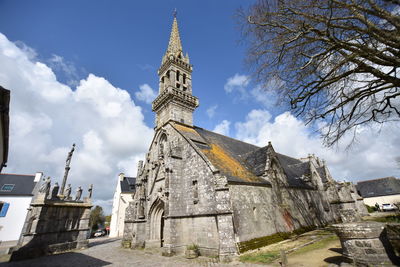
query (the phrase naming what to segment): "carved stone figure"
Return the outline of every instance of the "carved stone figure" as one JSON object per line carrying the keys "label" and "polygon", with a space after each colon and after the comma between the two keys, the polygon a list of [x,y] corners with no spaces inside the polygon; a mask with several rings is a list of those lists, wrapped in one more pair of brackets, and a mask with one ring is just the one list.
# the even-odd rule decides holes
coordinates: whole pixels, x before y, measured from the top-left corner
{"label": "carved stone figure", "polygon": [[46,197],[48,195],[50,191],[50,187],[51,179],[50,177],[45,178],[47,179],[43,179],[43,183],[40,188],[39,191],[41,193],[45,193]]}
{"label": "carved stone figure", "polygon": [[54,184],[54,186],[52,190],[51,198],[54,199],[56,199],[59,191],[59,186],[57,182]]}
{"label": "carved stone figure", "polygon": [[90,199],[92,197],[93,185],[92,183],[89,187],[88,191],[89,193],[88,198]]}
{"label": "carved stone figure", "polygon": [[82,190],[81,186],[79,186],[76,191],[75,201],[79,201],[80,199],[82,194]]}
{"label": "carved stone figure", "polygon": [[65,199],[69,199],[71,194],[71,184],[68,184],[68,185],[64,192]]}

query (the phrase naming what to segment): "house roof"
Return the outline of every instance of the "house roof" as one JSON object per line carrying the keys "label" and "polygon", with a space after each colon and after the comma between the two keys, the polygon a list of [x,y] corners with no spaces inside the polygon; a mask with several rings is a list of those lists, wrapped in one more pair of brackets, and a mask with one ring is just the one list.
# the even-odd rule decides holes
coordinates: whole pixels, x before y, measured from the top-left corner
{"label": "house roof", "polygon": [[121,189],[121,193],[134,193],[135,191],[135,187],[136,187],[135,183],[136,181],[136,177],[123,177],[125,178],[121,181],[120,182]]}
{"label": "house roof", "polygon": [[[183,135],[187,138],[192,140],[214,166],[220,170],[227,178],[229,182],[264,184],[268,185],[271,184],[260,176],[264,173],[267,154],[267,147],[260,147],[250,144],[222,135],[195,126],[191,127],[179,124],[174,124],[174,127]],[[289,186],[294,187],[311,189],[312,187],[308,185],[300,178],[309,173],[309,165],[299,160],[282,154],[275,153],[287,177]]]}
{"label": "house roof", "polygon": [[360,195],[364,198],[382,196],[389,195],[400,194],[400,179],[393,177],[384,177],[386,178],[381,178],[377,179],[362,181],[357,182],[357,183],[356,187]]}
{"label": "house roof", "polygon": [[[36,182],[34,182],[35,175],[31,175],[9,174],[0,174],[0,196],[33,196],[32,192],[36,184]],[[2,190],[3,189],[11,189],[10,191]]]}
{"label": "house roof", "polygon": [[3,142],[3,151],[0,152],[3,154],[3,162],[0,162],[1,166],[0,167],[0,171],[7,162],[8,158],[9,142],[9,111],[10,95],[10,91],[0,86],[0,120],[2,124],[2,128],[3,134],[2,132]]}

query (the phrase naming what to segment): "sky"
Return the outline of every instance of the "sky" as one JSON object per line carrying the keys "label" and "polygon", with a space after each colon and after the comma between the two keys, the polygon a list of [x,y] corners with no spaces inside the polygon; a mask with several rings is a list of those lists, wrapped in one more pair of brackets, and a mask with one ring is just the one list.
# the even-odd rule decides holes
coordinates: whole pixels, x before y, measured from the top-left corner
{"label": "sky", "polygon": [[81,184],[86,190],[90,184],[94,185],[93,196],[95,205],[101,205],[109,214],[118,174],[122,172],[129,176],[135,176],[137,161],[143,158],[149,147],[154,131],[154,115],[151,109],[151,103],[158,93],[158,82],[157,71],[167,47],[175,7],[184,51],[188,53],[193,67],[192,82],[194,95],[200,99],[200,105],[194,114],[194,125],[264,147],[270,140],[276,151],[294,157],[304,157],[311,153],[326,160],[332,174],[335,179],[353,181],[390,176],[400,176],[400,167],[395,160],[399,155],[400,140],[398,124],[388,124],[359,129],[356,141],[349,151],[345,146],[352,136],[346,136],[339,145],[331,149],[325,148],[314,129],[282,107],[274,105],[276,99],[271,95],[264,93],[252,78],[250,71],[244,62],[246,56],[247,46],[241,34],[236,14],[239,7],[245,8],[255,1],[214,1],[210,0],[196,1],[171,0],[153,1],[70,0],[66,1],[36,0],[0,0],[0,85],[11,90],[10,125],[10,146],[8,167],[2,171],[9,173],[31,174],[40,171],[52,177],[52,181],[61,181],[67,155],[73,143],[77,145],[71,164],[69,181],[74,189]]}

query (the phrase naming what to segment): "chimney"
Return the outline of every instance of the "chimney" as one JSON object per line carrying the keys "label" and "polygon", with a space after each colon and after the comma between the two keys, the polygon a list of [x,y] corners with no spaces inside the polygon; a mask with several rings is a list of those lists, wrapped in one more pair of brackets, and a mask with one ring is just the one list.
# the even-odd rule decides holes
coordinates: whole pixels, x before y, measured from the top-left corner
{"label": "chimney", "polygon": [[42,172],[36,172],[34,180],[35,183],[36,181],[36,183],[40,182],[41,178],[42,178],[43,174]]}

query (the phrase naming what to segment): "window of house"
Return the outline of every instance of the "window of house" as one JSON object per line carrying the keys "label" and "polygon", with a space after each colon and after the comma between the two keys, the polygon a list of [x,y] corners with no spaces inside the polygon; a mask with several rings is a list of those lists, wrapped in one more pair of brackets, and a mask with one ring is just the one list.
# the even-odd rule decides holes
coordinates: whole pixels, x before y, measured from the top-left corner
{"label": "window of house", "polygon": [[6,215],[10,204],[9,203],[1,202],[0,211],[0,217],[5,217]]}
{"label": "window of house", "polygon": [[7,192],[11,192],[13,189],[15,185],[16,184],[5,184],[1,187],[0,191]]}

